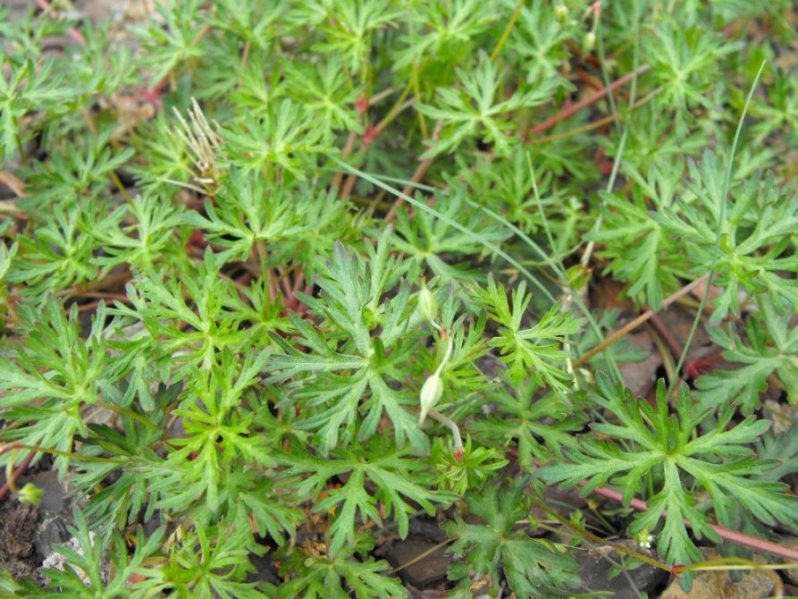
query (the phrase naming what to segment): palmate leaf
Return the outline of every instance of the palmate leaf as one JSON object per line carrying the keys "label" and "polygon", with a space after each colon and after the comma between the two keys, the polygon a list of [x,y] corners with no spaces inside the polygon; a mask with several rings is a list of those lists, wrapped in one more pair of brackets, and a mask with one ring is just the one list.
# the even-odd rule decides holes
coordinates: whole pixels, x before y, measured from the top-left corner
{"label": "palmate leaf", "polygon": [[774,461],[777,466],[760,476],[763,480],[778,481],[787,475],[798,471],[798,425],[794,424],[788,430],[775,435],[770,431],[757,442],[757,454],[760,459]]}
{"label": "palmate leaf", "polygon": [[599,380],[599,393],[593,396],[594,401],[618,419],[615,423],[593,425],[593,433],[582,440],[578,449],[566,449],[567,463],[549,465],[539,472],[545,481],[573,486],[586,481],[583,492],[588,493],[600,485],[613,484],[622,487],[626,504],[645,489],[653,489],[647,512],[636,515],[630,530],[633,534],[657,529],[664,514],[657,550],[671,563],[690,563],[702,558],[683,521],[688,520],[695,536],[720,540],[711,528],[709,516],[697,506],[696,488],[702,488],[710,495],[712,508],[721,526],[730,526],[730,507],[735,504],[768,527],[778,522],[793,527],[798,517],[798,501],[788,493],[787,485],[762,478],[778,464],[755,459],[750,447],[770,426],[770,422],[749,418],[735,425],[729,425],[734,413],[733,406],[717,410],[714,426],[701,432],[698,425],[705,421],[711,410],[704,410],[694,402],[685,386],[680,389],[674,415],[669,412],[668,393],[662,380],[658,386],[656,407],[635,398],[628,390],[614,386],[603,376]]}
{"label": "palmate leaf", "polygon": [[183,2],[170,2],[158,5],[157,10],[161,18],[157,20],[153,19],[142,25],[132,28],[141,41],[142,45],[146,50],[143,54],[145,61],[152,66],[151,77],[152,86],[156,86],[168,74],[183,67],[191,61],[196,61],[206,53],[206,46],[196,43],[197,31],[196,23],[208,21],[209,17],[201,13],[201,3],[197,0],[190,0]]}
{"label": "palmate leaf", "polygon": [[266,551],[254,541],[250,526],[224,521],[216,525],[196,525],[192,530],[180,530],[179,543],[174,544],[164,564],[159,567],[148,566],[136,568],[137,573],[142,574],[145,579],[135,587],[142,596],[157,596],[165,592],[170,592],[179,597],[218,597],[222,599],[258,599],[264,594],[257,590],[255,583],[242,581],[255,569],[250,559],[251,554],[259,555]]}
{"label": "palmate leaf", "polygon": [[[57,589],[57,594],[75,598],[94,598],[129,597],[134,596],[130,588],[131,579],[143,565],[144,561],[159,550],[166,531],[164,526],[147,535],[139,526],[132,546],[136,548],[130,555],[126,544],[121,535],[115,534],[108,540],[91,534],[85,516],[78,509],[74,513],[75,526],[70,528],[70,533],[77,543],[75,548],[65,545],[56,547],[56,551],[65,558],[66,566],[63,570],[48,568],[42,569],[42,574],[49,579],[50,588],[40,596],[48,596]],[[115,566],[107,572],[102,572],[102,565],[107,560],[112,560]]]}
{"label": "palmate leaf", "polygon": [[[59,301],[49,298],[41,311],[28,306],[21,309],[22,320],[17,331],[25,335],[25,344],[15,347],[10,356],[0,356],[0,369],[4,373],[0,380],[0,405],[3,409],[3,418],[18,425],[3,431],[3,438],[27,444],[54,448],[70,452],[75,433],[86,431],[80,412],[83,407],[95,404],[102,399],[109,388],[124,373],[125,361],[109,359],[107,336],[115,327],[115,323],[106,323],[107,312],[104,303],[100,305],[87,338],[82,338],[77,306],[73,304],[67,316]],[[58,470],[63,473],[68,463],[68,458],[58,457],[55,462]],[[4,464],[11,454],[6,453],[0,459]]]}
{"label": "palmate leaf", "polygon": [[[104,255],[94,257],[93,262],[104,267],[111,267],[123,264],[127,264],[138,270],[145,271],[152,269],[165,258],[178,253],[178,242],[174,230],[181,222],[179,210],[156,196],[146,195],[137,197],[112,212],[92,233],[102,245]],[[130,223],[131,217],[135,223]]]}
{"label": "palmate leaf", "polygon": [[293,599],[297,597],[312,599],[349,599],[353,593],[359,599],[393,599],[407,596],[407,591],[397,578],[386,576],[389,566],[386,561],[375,561],[373,557],[364,560],[358,555],[367,553],[374,545],[373,538],[360,534],[353,542],[333,555],[322,555],[307,549],[299,549],[289,552],[282,561],[288,571],[294,572],[296,576],[277,587],[275,596],[281,599]]}
{"label": "palmate leaf", "polygon": [[252,171],[245,173],[233,169],[229,177],[218,191],[213,202],[209,201],[205,203],[205,215],[194,210],[185,214],[185,222],[206,232],[208,240],[226,249],[222,256],[227,260],[248,260],[258,242],[273,251],[278,250],[281,243],[300,241],[309,234],[319,232],[319,217],[334,204],[326,194],[313,194],[309,189],[289,190],[282,186],[275,189],[269,189],[260,173]]}
{"label": "palmate leaf", "polygon": [[[566,547],[544,539],[530,537],[525,530],[516,528],[516,522],[529,518],[530,507],[525,479],[516,481],[509,490],[498,481],[489,482],[481,491],[470,493],[466,496],[469,512],[485,523],[479,524],[464,521],[460,517],[446,527],[447,534],[456,540],[449,551],[465,559],[472,572],[489,575],[493,593],[498,590],[500,580],[499,569],[502,568],[512,589],[518,597],[551,596],[552,592],[561,591],[578,584],[578,567],[574,558],[565,553]],[[450,569],[450,578],[454,573],[458,579],[468,574],[455,566]]]}
{"label": "palmate leaf", "polygon": [[[314,511],[336,514],[327,534],[330,540],[329,552],[333,555],[356,539],[358,526],[370,521],[382,524],[381,514],[392,514],[397,523],[400,536],[404,538],[409,532],[409,519],[419,506],[431,515],[437,505],[451,503],[457,496],[431,490],[431,483],[435,478],[426,465],[405,449],[398,449],[383,437],[374,437],[366,446],[353,441],[346,449],[335,450],[323,461],[313,457],[294,454],[282,454],[279,459],[289,466],[288,475],[303,476],[304,480],[297,486],[297,495],[314,497]],[[343,476],[345,481],[339,488],[327,489],[330,479]],[[323,490],[326,496],[320,499]]]}
{"label": "palmate leaf", "polygon": [[425,65],[439,63],[447,66],[460,63],[463,56],[470,55],[473,47],[477,44],[481,34],[491,27],[492,23],[501,18],[504,5],[500,4],[489,5],[478,0],[437,0],[420,4],[404,14],[412,25],[408,34],[402,38],[404,48],[396,48],[394,69],[404,69],[412,65]]}
{"label": "palmate leaf", "polygon": [[285,13],[291,4],[282,0],[274,1],[256,0],[242,4],[236,0],[219,0],[214,6],[216,14],[213,22],[215,26],[256,47],[267,49],[285,34],[281,29],[285,26],[284,21]]}
{"label": "palmate leaf", "polygon": [[106,127],[96,135],[83,140],[68,143],[61,151],[46,162],[36,164],[31,179],[32,183],[26,190],[25,205],[48,213],[53,204],[65,207],[80,201],[82,197],[87,195],[95,199],[95,203],[100,203],[102,197],[110,185],[109,175],[124,166],[135,153],[132,149],[117,150],[112,148],[111,141],[112,129]]}
{"label": "palmate leaf", "polygon": [[249,388],[256,383],[269,355],[268,350],[259,354],[247,353],[238,373],[235,365],[237,360],[230,351],[222,351],[219,357],[219,365],[213,365],[208,372],[198,371],[189,379],[179,405],[171,414],[182,419],[184,435],[170,440],[176,449],[171,452],[164,464],[166,468],[180,474],[187,483],[181,487],[187,487],[194,483],[204,496],[209,512],[216,512],[222,500],[224,478],[232,466],[238,469],[252,466],[267,467],[273,464],[266,436],[253,430],[254,414],[243,405],[243,397]]}
{"label": "palmate leaf", "polygon": [[477,291],[477,296],[488,311],[489,317],[500,325],[499,334],[491,340],[490,345],[500,350],[502,359],[509,365],[508,373],[513,382],[517,383],[529,373],[538,385],[562,392],[568,388],[569,375],[563,366],[568,354],[560,347],[565,338],[580,331],[580,323],[572,313],[563,311],[559,304],[554,304],[531,328],[521,328],[531,297],[527,292],[524,280],[514,288],[511,302],[502,285],[498,285],[489,277],[487,289]]}
{"label": "palmate leaf", "polygon": [[469,427],[480,434],[480,439],[493,441],[489,446],[500,443],[504,446],[514,443],[517,448],[519,463],[524,466],[531,466],[535,458],[544,460],[553,455],[561,455],[564,448],[576,446],[577,442],[575,435],[584,425],[584,418],[572,403],[574,398],[567,399],[555,393],[539,394],[537,385],[529,377],[516,384],[506,381],[505,385],[493,385],[488,395],[490,401],[495,403],[495,408],[490,415],[480,418]]}
{"label": "palmate leaf", "polygon": [[578,31],[575,26],[576,21],[562,22],[555,18],[554,11],[556,6],[544,0],[536,0],[523,7],[508,43],[522,58],[522,70],[525,74],[527,82],[531,83],[540,79],[555,77],[565,82],[560,73],[561,65],[570,54],[566,44],[569,38],[575,37]]}
{"label": "palmate leaf", "polygon": [[661,22],[643,49],[646,58],[652,66],[652,70],[662,90],[664,105],[675,112],[677,125],[682,129],[687,116],[691,114],[688,109],[697,106],[706,106],[709,100],[705,91],[711,87],[716,78],[723,57],[735,49],[736,43],[728,42],[711,29],[700,27],[688,27],[674,19],[668,19]]}
{"label": "palmate leaf", "polygon": [[722,222],[718,222],[724,212],[722,206],[727,200],[723,196],[724,166],[712,153],[706,153],[701,164],[690,163],[694,201],[681,203],[677,208],[666,208],[652,216],[684,244],[695,274],[706,274],[715,263],[716,275],[715,283],[722,292],[711,301],[715,308],[711,318],[712,322],[720,322],[730,311],[737,316],[740,310],[740,292],[745,291],[749,295],[767,295],[784,309],[798,310],[798,281],[784,274],[798,271],[798,259],[792,250],[792,237],[798,228],[798,196],[793,189],[778,189],[771,180],[760,176],[733,187],[728,209]]}
{"label": "palmate leaf", "polygon": [[412,307],[409,302],[409,289],[402,285],[388,302],[382,300],[383,292],[393,288],[398,271],[396,259],[388,254],[390,231],[386,230],[375,249],[369,247],[370,262],[337,243],[324,274],[316,278],[322,291],[321,298],[302,296],[309,308],[323,319],[319,327],[297,316],[292,317],[292,324],[300,335],[299,343],[311,351],[302,353],[277,335],[271,336],[284,351],[270,359],[271,383],[293,379],[294,395],[302,412],[295,426],[319,433],[319,450],[324,453],[338,445],[342,438],[349,442],[357,428],[360,439],[364,440],[375,434],[383,413],[391,419],[397,444],[401,446],[408,440],[418,450],[427,448],[426,436],[418,427],[416,419],[404,406],[417,406],[417,398],[407,390],[399,390],[392,386],[392,372],[400,371],[417,339],[406,334]]}
{"label": "palmate leaf", "polygon": [[[416,270],[420,271],[423,265],[443,280],[456,279],[476,279],[482,275],[466,263],[457,264],[458,258],[464,259],[470,256],[480,256],[486,253],[484,244],[465,232],[456,228],[441,218],[436,217],[425,211],[417,210],[411,219],[407,211],[400,208],[397,212],[396,234],[392,239],[394,246],[412,259]],[[510,232],[492,224],[488,224],[480,211],[467,207],[466,190],[459,185],[452,193],[437,194],[435,206],[441,214],[462,226],[469,231],[478,231],[482,241],[499,244],[510,236]]]}
{"label": "palmate leaf", "polygon": [[666,291],[675,290],[679,285],[678,276],[684,274],[685,257],[682,247],[652,215],[672,205],[676,190],[674,184],[682,178],[683,163],[678,161],[671,165],[659,167],[651,165],[645,178],[635,167],[627,166],[625,170],[636,183],[634,198],[630,200],[624,193],[606,193],[601,196],[604,202],[604,221],[602,227],[589,233],[587,238],[602,245],[597,255],[610,261],[604,271],[629,284],[627,293],[639,303],[648,305],[656,311],[661,306]]}
{"label": "palmate leaf", "polygon": [[[56,68],[57,64],[54,59],[43,60],[39,65],[31,61],[22,61],[19,65],[11,62],[10,55],[4,52],[0,64],[10,69],[10,76],[6,77],[5,70],[0,79],[0,161],[7,160],[14,156],[24,140],[23,131],[20,127],[21,121],[31,111],[47,111],[58,115],[68,108],[67,100],[77,92],[64,83],[64,72]],[[26,137],[33,131],[25,131]]]}
{"label": "palmate leaf", "polygon": [[118,303],[115,312],[142,322],[145,330],[121,344],[129,351],[136,346],[151,357],[166,358],[182,365],[176,374],[181,378],[198,366],[208,371],[215,362],[217,353],[224,348],[239,348],[248,340],[248,333],[239,327],[241,314],[227,309],[233,303],[229,298],[237,293],[232,281],[221,277],[222,258],[208,249],[200,265],[187,267],[182,273],[179,281],[159,273],[140,274],[126,287],[132,308]]}
{"label": "palmate leaf", "polygon": [[368,63],[372,50],[371,43],[376,32],[389,26],[400,16],[402,11],[393,8],[391,0],[333,0],[327,4],[327,19],[321,26],[322,40],[313,47],[318,50],[344,59],[344,65],[354,73],[364,68],[364,63]]}
{"label": "palmate leaf", "polygon": [[494,151],[501,156],[509,155],[515,138],[510,134],[518,127],[503,118],[522,108],[540,105],[553,95],[558,85],[553,78],[542,80],[531,90],[524,93],[517,92],[504,101],[497,101],[497,94],[500,81],[497,69],[483,52],[478,66],[472,71],[456,69],[463,91],[456,91],[448,87],[437,89],[437,105],[419,105],[417,109],[425,115],[443,124],[439,141],[430,141],[430,149],[421,157],[429,157],[453,151],[467,141],[480,141],[494,144]]}
{"label": "palmate leaf", "polygon": [[339,58],[333,55],[320,64],[313,65],[303,64],[287,61],[285,65],[288,89],[292,99],[301,102],[313,117],[320,120],[324,129],[346,130],[362,134],[363,124],[358,120],[355,105],[357,99],[363,92],[362,88],[352,86],[352,81],[348,78]]}
{"label": "palmate leaf", "polygon": [[68,211],[59,208],[54,209],[51,216],[43,221],[28,235],[20,235],[18,255],[6,276],[6,280],[13,283],[27,283],[22,293],[39,299],[49,291],[58,290],[93,280],[97,277],[99,270],[93,262],[93,254],[97,247],[95,239],[87,233],[94,216],[91,211],[74,208]]}
{"label": "palmate leaf", "polygon": [[270,106],[267,114],[261,118],[244,117],[239,123],[234,123],[222,132],[232,159],[239,165],[249,170],[276,171],[292,175],[297,179],[305,179],[315,165],[317,157],[323,154],[328,155],[335,152],[330,140],[330,131],[322,128],[308,115],[303,107],[286,99],[274,107]]}
{"label": "palmate leaf", "polygon": [[767,386],[767,380],[774,372],[785,386],[788,398],[792,403],[798,399],[798,326],[789,327],[792,316],[789,312],[778,312],[770,300],[764,298],[759,303],[763,320],[750,318],[746,324],[746,343],[732,328],[726,329],[715,327],[708,329],[714,344],[723,349],[723,355],[726,360],[740,365],[732,370],[721,370],[703,375],[696,380],[698,400],[705,406],[739,403],[744,413],[750,413],[759,406],[761,394]]}

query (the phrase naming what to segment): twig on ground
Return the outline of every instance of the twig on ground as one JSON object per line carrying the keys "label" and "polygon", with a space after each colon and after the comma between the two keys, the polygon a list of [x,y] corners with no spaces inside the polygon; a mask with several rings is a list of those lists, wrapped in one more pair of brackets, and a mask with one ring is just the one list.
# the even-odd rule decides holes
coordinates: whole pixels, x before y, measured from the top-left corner
{"label": "twig on ground", "polygon": [[567,106],[557,114],[532,127],[525,132],[524,137],[526,142],[531,136],[539,134],[553,127],[560,122],[568,118],[577,112],[597,102],[606,97],[609,91],[614,91],[628,83],[638,76],[644,74],[650,70],[649,64],[643,64],[635,70],[621,77],[611,84],[609,88],[605,88],[588,97]]}
{"label": "twig on ground", "polygon": [[[625,325],[607,337],[601,342],[574,361],[574,367],[577,368],[586,363],[602,351],[615,343],[624,337],[630,332],[644,323],[651,319],[656,312],[654,310],[648,309],[642,314]],[[706,280],[707,275],[705,275],[683,287],[666,298],[662,303],[661,309],[665,309],[671,304],[697,287]]]}

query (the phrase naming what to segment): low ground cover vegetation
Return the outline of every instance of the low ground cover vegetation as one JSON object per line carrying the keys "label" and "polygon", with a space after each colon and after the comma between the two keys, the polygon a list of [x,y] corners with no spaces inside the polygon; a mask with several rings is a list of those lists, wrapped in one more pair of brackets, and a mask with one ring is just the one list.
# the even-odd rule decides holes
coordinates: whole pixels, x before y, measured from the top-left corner
{"label": "low ground cover vegetation", "polygon": [[[0,587],[7,596],[212,597],[594,596],[623,586],[634,596],[657,596],[669,582],[687,588],[708,567],[755,569],[798,560],[789,543],[798,528],[796,412],[798,397],[798,255],[796,12],[790,2],[587,2],[580,0],[310,0],[294,1],[168,0],[142,3],[40,2],[0,10],[0,193],[0,465],[4,466],[3,509],[35,509],[49,494],[35,478],[54,472],[69,496],[69,520],[56,566],[28,549],[29,573],[0,556]],[[407,571],[427,553],[403,563],[391,551],[426,526],[445,565],[424,583]],[[601,547],[604,579],[591,577],[585,558]],[[655,573],[645,585],[633,576],[643,570]]]}

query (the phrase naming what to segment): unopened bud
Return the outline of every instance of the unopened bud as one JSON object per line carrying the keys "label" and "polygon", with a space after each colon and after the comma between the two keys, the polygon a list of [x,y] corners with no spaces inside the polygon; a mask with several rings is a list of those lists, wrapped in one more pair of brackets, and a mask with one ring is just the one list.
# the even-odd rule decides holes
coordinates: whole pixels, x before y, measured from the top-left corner
{"label": "unopened bud", "polygon": [[443,390],[443,384],[439,373],[436,371],[427,379],[422,387],[420,394],[420,405],[421,409],[419,417],[419,426],[423,423],[429,411],[435,406],[442,396]]}
{"label": "unopened bud", "polygon": [[426,286],[423,284],[418,294],[418,308],[423,317],[430,322],[435,322],[437,307],[434,296]]}
{"label": "unopened bud", "polygon": [[22,489],[20,489],[17,495],[18,500],[23,504],[39,505],[43,497],[43,490],[31,483],[27,483]]}
{"label": "unopened bud", "polygon": [[596,36],[595,32],[591,31],[584,36],[583,41],[583,49],[585,53],[590,53],[594,49],[596,42]]}
{"label": "unopened bud", "polygon": [[567,19],[569,13],[568,9],[565,4],[559,3],[554,9],[554,13],[555,17],[558,21],[563,22]]}

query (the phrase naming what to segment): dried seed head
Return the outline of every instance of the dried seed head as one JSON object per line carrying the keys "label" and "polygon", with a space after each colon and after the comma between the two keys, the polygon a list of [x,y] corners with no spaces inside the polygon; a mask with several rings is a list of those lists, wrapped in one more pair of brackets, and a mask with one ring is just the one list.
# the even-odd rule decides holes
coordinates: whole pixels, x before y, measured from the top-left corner
{"label": "dried seed head", "polygon": [[209,123],[196,100],[192,98],[192,106],[187,113],[189,118],[188,122],[177,109],[173,109],[180,126],[175,129],[174,135],[185,144],[194,164],[196,171],[194,175],[196,182],[206,185],[216,184],[217,173],[216,162],[216,154],[221,144],[221,140],[215,129],[219,126]]}

